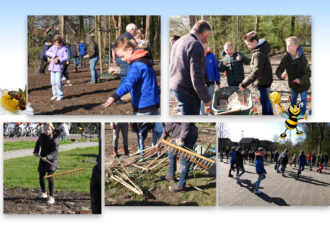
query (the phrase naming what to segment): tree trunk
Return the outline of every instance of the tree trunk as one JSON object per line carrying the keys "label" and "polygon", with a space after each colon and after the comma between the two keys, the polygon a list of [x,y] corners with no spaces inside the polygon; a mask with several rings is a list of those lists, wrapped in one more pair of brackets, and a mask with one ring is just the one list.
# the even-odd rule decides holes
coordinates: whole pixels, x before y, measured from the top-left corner
{"label": "tree trunk", "polygon": [[118,31],[117,29],[118,33],[117,31],[118,35],[118,36],[122,33],[121,29],[122,23],[122,17],[120,16],[118,16]]}
{"label": "tree trunk", "polygon": [[101,20],[100,16],[96,16],[96,25],[95,23],[97,30],[95,30],[97,33],[97,38],[99,50],[100,70],[101,75],[103,72],[102,58],[103,54],[102,56],[103,51],[102,40],[102,35],[100,30],[101,28]]}
{"label": "tree trunk", "polygon": [[146,20],[145,31],[145,40],[148,41],[149,40],[149,36],[150,24],[150,16],[146,16]]}
{"label": "tree trunk", "polygon": [[59,33],[62,38],[65,39],[65,33],[66,35],[65,26],[65,19],[63,15],[61,16],[59,16],[59,28],[60,32]]}
{"label": "tree trunk", "polygon": [[295,16],[291,16],[291,31],[290,36],[294,36],[295,32],[295,18],[296,20]]}
{"label": "tree trunk", "polygon": [[79,16],[79,36],[84,37],[85,35],[84,19],[84,16]]}
{"label": "tree trunk", "polygon": [[194,25],[196,20],[195,17],[195,16],[189,16],[189,26],[191,30]]}
{"label": "tree trunk", "polygon": [[256,16],[255,19],[255,30],[258,34],[259,30],[260,16]]}

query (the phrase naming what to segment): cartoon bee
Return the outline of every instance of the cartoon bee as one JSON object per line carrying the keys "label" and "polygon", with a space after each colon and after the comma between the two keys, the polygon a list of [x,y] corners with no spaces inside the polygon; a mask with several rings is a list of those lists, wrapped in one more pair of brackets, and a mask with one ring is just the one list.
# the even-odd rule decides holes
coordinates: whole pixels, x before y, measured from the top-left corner
{"label": "cartoon bee", "polygon": [[280,136],[281,139],[285,139],[287,136],[286,132],[288,129],[291,130],[296,129],[296,135],[302,135],[303,133],[303,132],[298,130],[297,126],[298,124],[298,120],[305,119],[306,121],[307,117],[305,116],[302,118],[298,118],[298,117],[300,113],[300,103],[302,102],[298,102],[297,105],[291,105],[288,109],[287,111],[281,113],[281,116],[285,118],[287,118],[285,122],[285,126],[286,128],[285,130]]}

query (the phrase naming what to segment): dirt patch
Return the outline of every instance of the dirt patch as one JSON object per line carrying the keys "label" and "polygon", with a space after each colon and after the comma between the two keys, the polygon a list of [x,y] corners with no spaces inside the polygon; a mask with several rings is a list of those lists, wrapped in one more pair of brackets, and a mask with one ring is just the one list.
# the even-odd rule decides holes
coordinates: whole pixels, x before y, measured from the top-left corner
{"label": "dirt patch", "polygon": [[[120,81],[118,80],[103,80],[97,84],[90,84],[87,82],[91,81],[91,77],[89,67],[79,68],[79,72],[75,72],[74,68],[70,64],[69,69],[69,75],[72,86],[63,86],[64,98],[62,101],[51,101],[50,99],[52,96],[50,81],[50,74],[47,70],[45,75],[39,75],[38,69],[28,68],[28,98],[34,111],[34,115],[53,115],[55,114],[68,115],[132,115],[133,113],[131,102],[119,105],[115,104],[108,108],[103,108],[102,104],[114,93],[118,86]],[[154,69],[156,73],[158,83],[160,84],[160,62],[156,60],[155,63]],[[97,69],[99,74],[100,74],[99,68]]]}
{"label": "dirt patch", "polygon": [[[291,94],[291,89],[289,88],[287,79],[282,81],[277,78],[277,76],[273,75],[274,80],[271,87],[271,92],[277,91],[281,93],[282,99],[281,105],[286,109],[290,106],[290,102],[287,100]],[[260,103],[257,89],[251,85],[247,88],[251,89],[254,106],[253,111],[254,109],[254,115],[262,115],[262,108]],[[170,92],[170,102],[169,100],[170,108],[170,115],[178,115],[179,112],[177,103],[173,95]],[[270,57],[273,73],[275,73],[277,68],[284,53],[280,53]],[[222,73],[221,76],[221,87],[228,86],[227,80]],[[250,66],[244,65],[245,78],[249,75],[250,71]],[[311,62],[311,53],[305,53],[306,58],[308,59],[308,63],[310,64],[310,68],[312,69]],[[312,108],[311,101],[307,101],[307,107],[306,114]],[[275,113],[279,115],[280,109],[276,104]],[[312,86],[308,91],[308,98],[311,98],[311,92]],[[311,78],[311,84],[312,82],[312,76]]]}
{"label": "dirt patch", "polygon": [[73,214],[76,212],[73,210],[82,210],[81,213],[88,212],[91,206],[90,195],[86,193],[80,193],[71,191],[67,192],[61,192],[55,191],[54,195],[55,197],[55,204],[51,205],[47,204],[45,199],[38,198],[40,193],[40,189],[32,188],[23,188],[16,187],[12,188],[4,188],[4,203],[3,210],[4,214]]}

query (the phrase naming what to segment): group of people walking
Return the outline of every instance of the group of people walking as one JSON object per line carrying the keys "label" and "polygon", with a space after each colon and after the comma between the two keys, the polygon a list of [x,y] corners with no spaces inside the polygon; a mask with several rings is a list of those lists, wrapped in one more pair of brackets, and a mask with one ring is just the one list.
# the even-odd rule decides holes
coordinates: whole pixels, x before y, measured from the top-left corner
{"label": "group of people walking", "polygon": [[[290,163],[289,158],[289,150],[285,149],[280,155],[277,151],[271,154],[271,159],[270,163],[274,163],[274,169],[284,177],[286,176],[285,173],[288,164],[296,166],[298,160],[298,164],[297,177],[299,178],[302,172],[305,168],[305,166],[309,166],[311,172],[316,160],[316,155],[309,152],[306,156],[304,151],[300,151],[300,152],[297,158],[295,153],[293,155]],[[220,159],[224,157],[224,152],[226,153],[227,157],[227,163],[230,157],[230,166],[229,170],[228,177],[233,177],[232,171],[236,171],[236,177],[237,183],[241,183],[240,177],[245,173],[244,162],[244,156],[248,156],[244,152],[242,148],[238,147],[232,147],[229,152],[229,147],[227,147],[226,150],[220,154]],[[258,194],[261,193],[259,187],[261,180],[265,179],[267,173],[263,163],[267,161],[266,157],[266,150],[261,146],[254,154],[253,159],[249,159],[250,163],[254,162],[258,178],[255,184],[254,192]],[[322,173],[322,170],[326,168],[328,163],[328,153],[320,153],[317,158],[317,173]],[[253,151],[248,151],[251,158],[251,152]]]}

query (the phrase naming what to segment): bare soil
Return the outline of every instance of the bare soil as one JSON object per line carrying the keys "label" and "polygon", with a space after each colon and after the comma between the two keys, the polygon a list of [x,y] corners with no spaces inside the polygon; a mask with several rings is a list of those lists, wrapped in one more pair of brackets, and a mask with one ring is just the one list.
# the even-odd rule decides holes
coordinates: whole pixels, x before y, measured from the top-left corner
{"label": "bare soil", "polygon": [[[52,94],[50,82],[50,74],[47,70],[45,75],[40,75],[37,68],[28,68],[28,99],[33,109],[35,115],[53,115],[57,114],[64,115],[133,115],[133,110],[130,102],[120,105],[114,104],[109,108],[105,108],[101,105],[115,92],[119,84],[120,80],[101,80],[101,82],[96,84],[91,84],[87,83],[91,80],[90,70],[89,67],[82,68],[78,66],[78,72],[76,72],[70,63],[69,70],[69,75],[72,86],[63,86],[64,98],[62,101],[51,101]],[[160,64],[159,60],[155,60],[155,64],[154,69],[156,73],[158,83],[160,84]],[[100,70],[97,68],[98,72],[100,76]],[[107,71],[105,67],[103,71]]]}
{"label": "bare soil", "polygon": [[[282,99],[281,105],[286,109],[290,106],[290,101],[288,101],[289,96],[291,96],[291,89],[289,88],[287,79],[283,80],[279,80],[276,75],[272,75],[274,80],[272,84],[270,92],[276,91],[281,93]],[[259,97],[257,89],[250,85],[248,88],[251,90],[253,99],[254,106],[253,111],[254,109],[254,115],[261,115],[262,111],[261,105],[259,101]],[[282,57],[283,57],[284,53],[278,53],[270,57],[270,59],[272,66],[273,73],[275,73],[278,66]],[[170,107],[170,115],[179,115],[177,109],[177,103],[173,95],[170,93],[169,101]],[[221,80],[220,78],[221,87],[225,87],[228,86],[226,77],[224,77],[224,74],[221,74]],[[312,69],[311,58],[311,53],[304,53],[307,59],[311,69]],[[245,78],[249,75],[250,71],[250,66],[244,65]],[[307,101],[307,112],[312,109],[311,101]],[[275,114],[279,114],[280,111],[279,106],[275,105]],[[308,91],[308,98],[311,98],[311,94],[312,86]],[[312,82],[312,76],[311,78],[311,84]]]}
{"label": "bare soil", "polygon": [[91,204],[90,197],[89,193],[79,193],[71,191],[69,192],[61,192],[55,191],[54,195],[55,197],[55,204],[51,205],[47,204],[46,199],[42,199],[38,197],[40,193],[40,189],[32,188],[22,188],[17,187],[13,188],[4,188],[4,203],[3,210],[4,214],[69,214],[82,213],[89,213]]}

